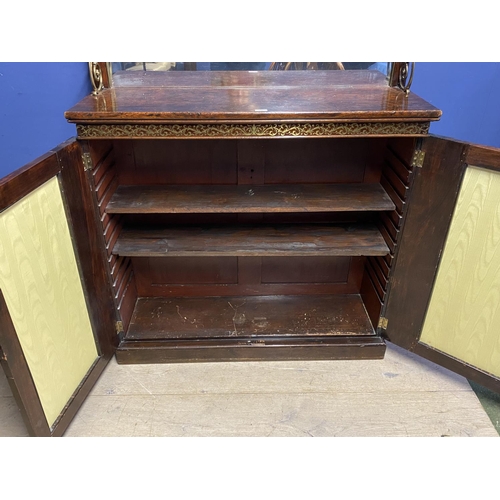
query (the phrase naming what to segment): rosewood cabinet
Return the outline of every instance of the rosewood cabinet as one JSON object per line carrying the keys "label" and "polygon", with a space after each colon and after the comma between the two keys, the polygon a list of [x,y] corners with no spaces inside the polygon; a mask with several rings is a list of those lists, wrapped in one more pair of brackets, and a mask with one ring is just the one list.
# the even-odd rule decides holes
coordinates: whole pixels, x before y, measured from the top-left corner
{"label": "rosewood cabinet", "polygon": [[379,72],[248,72],[172,73],[160,80],[155,75],[147,86],[118,86],[87,97],[65,114],[76,127],[78,137],[0,181],[0,290],[0,340],[2,363],[33,435],[61,435],[113,353],[120,363],[207,361],[382,358],[387,339],[498,391],[500,386],[500,153],[496,150],[427,135],[431,121],[439,119],[441,112],[418,97],[388,86]]}

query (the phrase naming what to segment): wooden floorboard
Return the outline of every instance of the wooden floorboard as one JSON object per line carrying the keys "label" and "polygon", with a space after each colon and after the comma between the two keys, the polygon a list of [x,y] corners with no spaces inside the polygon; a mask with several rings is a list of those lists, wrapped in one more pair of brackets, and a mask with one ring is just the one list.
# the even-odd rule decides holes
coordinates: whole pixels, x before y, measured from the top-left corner
{"label": "wooden floorboard", "polygon": [[[137,365],[119,365],[112,360],[68,429],[66,436],[347,436],[497,436],[494,427],[465,379],[401,349],[389,344],[385,359],[361,361],[315,361]],[[9,396],[7,383],[0,372],[0,436],[27,436],[19,413],[12,410],[13,398]]]}
{"label": "wooden floorboard", "polygon": [[466,380],[459,376],[391,345],[384,360],[185,364],[163,365],[123,365],[111,364],[66,434],[70,436],[434,436],[497,436],[494,428]]}
{"label": "wooden floorboard", "polygon": [[[175,436],[250,437],[257,436],[320,437],[335,436],[350,437],[383,436],[407,437],[412,436],[496,436],[495,431],[487,421],[463,423],[463,413],[468,413],[476,416],[483,411],[479,404],[458,400],[454,394],[401,392],[392,395],[390,399],[379,393],[372,395],[368,400],[363,393],[348,394],[344,393],[312,394],[239,394],[189,395],[135,396],[125,397],[95,396],[81,416],[86,422],[85,426],[74,424],[68,435],[93,436],[97,427],[101,429],[97,435],[112,436]],[[443,406],[448,409],[445,415],[442,411]]]}

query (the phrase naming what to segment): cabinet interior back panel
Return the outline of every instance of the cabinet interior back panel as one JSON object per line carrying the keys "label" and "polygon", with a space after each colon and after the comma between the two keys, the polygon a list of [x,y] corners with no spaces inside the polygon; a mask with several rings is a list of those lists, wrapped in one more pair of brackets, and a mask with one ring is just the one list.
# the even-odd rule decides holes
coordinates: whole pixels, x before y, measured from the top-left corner
{"label": "cabinet interior back panel", "polygon": [[119,174],[119,185],[171,185],[202,184],[224,185],[245,184],[260,185],[264,184],[337,183],[380,182],[380,161],[383,157],[386,143],[385,139],[363,138],[357,139],[355,143],[348,139],[291,139],[284,140],[269,139],[241,140],[214,140],[208,139],[201,141],[181,139],[161,140],[125,140],[115,141],[115,151]]}
{"label": "cabinet interior back panel", "polygon": [[500,177],[500,173],[476,167],[467,167],[436,279],[420,341],[430,346],[491,374],[500,377]]}
{"label": "cabinet interior back panel", "polygon": [[0,214],[0,285],[49,425],[53,424],[98,356],[65,213],[58,181],[55,177]]}

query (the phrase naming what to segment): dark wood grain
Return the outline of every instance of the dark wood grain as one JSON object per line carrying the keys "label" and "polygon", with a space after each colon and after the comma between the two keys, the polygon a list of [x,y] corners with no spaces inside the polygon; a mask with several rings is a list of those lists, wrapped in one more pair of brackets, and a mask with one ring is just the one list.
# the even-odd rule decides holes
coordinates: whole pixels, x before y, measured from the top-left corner
{"label": "dark wood grain", "polygon": [[386,261],[383,257],[374,257],[373,259],[377,261],[377,263],[381,270],[386,280],[388,279],[391,267]]}
{"label": "dark wood grain", "polygon": [[385,225],[381,222],[379,222],[377,226],[391,254],[394,254],[396,249],[396,243],[388,231]]}
{"label": "dark wood grain", "polygon": [[292,185],[212,186],[119,186],[106,207],[107,213],[248,213],[271,212],[315,212],[338,211],[382,211],[393,210],[395,206],[380,184],[341,184],[337,185],[307,184],[305,185]]}
{"label": "dark wood grain", "polygon": [[378,150],[384,145],[385,139],[364,137],[355,140],[320,138],[311,138],[305,139],[289,138],[282,140],[264,139],[245,141],[252,146],[262,143],[265,149],[265,181],[252,183],[256,184],[272,184],[351,183],[368,182],[366,173],[374,169],[378,170],[378,178],[372,182],[379,182],[380,172]]}
{"label": "dark wood grain", "polygon": [[113,170],[109,169],[98,181],[95,175],[94,179],[96,183],[96,191],[98,198],[102,198],[108,189],[109,189],[110,185],[115,178]]}
{"label": "dark wood grain", "polygon": [[194,298],[142,298],[138,299],[125,340],[142,340],[237,337],[272,336],[307,336],[372,335],[374,331],[365,311],[360,295],[349,295],[327,296],[317,296],[212,297]]}
{"label": "dark wood grain", "polygon": [[387,193],[395,205],[397,210],[399,214],[402,214],[404,210],[405,202],[398,194],[394,188],[391,183],[385,175],[382,175],[380,183],[383,188]]}
{"label": "dark wood grain", "polygon": [[131,264],[128,258],[117,259],[111,252],[123,224],[122,217],[118,215],[105,213],[106,204],[115,191],[119,183],[118,178],[119,170],[116,164],[116,157],[114,144],[105,142],[105,147],[100,145],[100,141],[84,143],[84,147],[89,150],[93,161],[92,174],[89,178],[89,183],[93,192],[94,206],[100,210],[97,214],[99,220],[97,224],[103,236],[103,240],[107,255],[107,271],[114,299],[117,317],[127,329],[137,296],[134,276]]}
{"label": "dark wood grain", "polygon": [[427,345],[422,343],[417,343],[412,350],[417,354],[433,362],[465,377],[497,393],[500,393],[500,379],[489,373],[484,372],[479,369],[450,356]]}
{"label": "dark wood grain", "polygon": [[496,148],[477,145],[470,145],[466,155],[465,162],[470,165],[479,167],[483,167],[495,170],[500,170],[500,149]]}
{"label": "dark wood grain", "polygon": [[237,183],[240,185],[259,185],[265,183],[266,165],[266,158],[269,148],[267,147],[268,141],[264,140],[256,141],[237,140]]}
{"label": "dark wood grain", "polygon": [[[383,174],[394,189],[398,195],[402,200],[405,200],[407,196],[407,185],[399,176],[393,168],[391,164],[386,164],[383,170]],[[409,179],[410,172],[406,170],[406,174]],[[407,179],[406,183],[409,181]]]}
{"label": "dark wood grain", "polygon": [[308,257],[172,257],[132,258],[138,289],[139,297],[180,297],[266,295],[293,295],[350,294],[359,292],[363,271],[364,257]]}
{"label": "dark wood grain", "polygon": [[310,257],[306,258],[292,257],[288,257],[284,259],[279,257],[263,257],[261,265],[260,276],[262,283],[347,283],[352,257]]}
{"label": "dark wood grain", "polygon": [[[237,140],[220,139],[214,140],[160,140],[156,139],[114,140],[114,151],[120,185],[179,185],[202,184],[206,185],[239,184],[301,184],[378,182],[380,178],[380,166],[386,139],[364,137],[355,140],[319,138],[275,140],[271,139]],[[366,174],[373,171],[378,172],[374,180],[367,180],[375,176]],[[93,141],[91,145],[99,144],[101,141]]]}
{"label": "dark wood grain", "polygon": [[111,64],[112,63],[103,62],[99,62],[102,78],[103,82],[103,86],[106,88],[110,87],[112,83]]}
{"label": "dark wood grain", "polygon": [[402,181],[407,187],[409,183],[411,168],[397,157],[393,151],[387,146],[385,162],[391,169]]}
{"label": "dark wood grain", "polygon": [[387,332],[389,340],[406,348],[412,348],[417,343],[421,330],[441,252],[444,244],[463,173],[466,147],[463,143],[431,137],[424,141],[423,150],[427,153],[423,169],[417,168],[408,209],[398,252],[395,260],[388,291],[385,315],[389,322]]}
{"label": "dark wood grain", "polygon": [[199,256],[324,256],[342,256],[383,255],[389,251],[382,237],[376,228],[369,226],[296,225],[262,226],[229,226],[177,227],[154,229],[123,229],[113,249],[113,254],[138,257]]}
{"label": "dark wood grain", "polygon": [[387,143],[387,148],[410,170],[412,169],[411,164],[412,159],[413,155],[416,145],[417,139],[413,138],[390,138]]}
{"label": "dark wood grain", "polygon": [[[167,259],[158,256],[158,258],[148,258],[148,269],[140,268],[142,274],[147,274],[151,281],[151,285],[180,285],[235,284],[239,281],[239,257],[174,257]],[[134,266],[137,270],[138,260],[134,258]]]}
{"label": "dark wood grain", "polygon": [[112,157],[113,145],[111,141],[97,141],[92,143],[92,147],[88,150],[91,156],[92,163],[94,166],[94,172],[100,169],[102,162]]}
{"label": "dark wood grain", "polygon": [[348,282],[330,283],[276,283],[250,284],[167,284],[145,284],[141,281],[138,285],[138,293],[140,297],[226,297],[238,295],[245,296],[278,295],[329,295],[359,293],[360,288],[360,284],[352,278],[353,274],[351,272]]}
{"label": "dark wood grain", "polygon": [[382,300],[377,291],[374,284],[366,271],[363,276],[363,279],[360,290],[360,294],[363,300],[364,305],[374,328],[376,328],[378,324],[383,304]]}
{"label": "dark wood grain", "polygon": [[413,170],[409,163],[413,155],[416,145],[414,139],[388,139],[385,145],[385,149],[380,153],[383,160],[379,167],[382,173],[381,182],[395,206],[394,210],[382,213],[378,217],[377,224],[391,252],[382,257],[367,257],[360,290],[361,295],[370,318],[374,326],[377,327],[386,297],[393,260],[393,254],[397,251],[401,233],[400,229],[404,222],[404,217],[407,213],[409,189],[413,179]]}
{"label": "dark wood grain", "polygon": [[[360,122],[364,120],[377,121],[428,121],[440,119],[441,111],[412,93],[408,97],[398,89],[366,82],[359,83],[359,78],[350,72],[332,71],[321,75],[324,85],[293,84],[295,72],[275,72],[285,76],[286,84],[278,86],[263,85],[252,82],[236,86],[225,85],[223,80],[217,85],[198,85],[195,92],[190,84],[200,78],[197,72],[186,75],[187,79],[180,83],[177,76],[171,77],[175,72],[166,72],[165,79],[173,83],[167,87],[118,87],[103,90],[99,96],[88,96],[64,114],[70,122],[85,123],[129,123],[208,122],[212,121],[231,122],[244,120],[265,122],[313,120],[318,121]],[[321,72],[313,72],[310,78],[318,78]]]}
{"label": "dark wood grain", "polygon": [[387,289],[388,281],[386,273],[385,275],[385,270],[381,266],[380,261],[385,262],[379,257],[367,257],[367,261],[373,269],[377,278],[382,286],[382,288],[384,291]]}
{"label": "dark wood grain", "polygon": [[114,286],[115,294],[115,299],[119,302],[124,292],[126,287],[130,280],[133,273],[132,264],[130,259],[125,259],[115,278]]}
{"label": "dark wood grain", "polygon": [[390,73],[389,78],[388,84],[392,87],[398,87],[399,83],[399,76],[401,68],[407,63],[401,62],[393,62],[392,65]]}
{"label": "dark wood grain", "polygon": [[56,175],[59,171],[59,165],[54,151],[51,151],[0,179],[0,212],[6,209],[43,184]]}
{"label": "dark wood grain", "polygon": [[369,277],[374,287],[381,302],[383,303],[385,298],[385,291],[381,282],[378,278],[371,262],[367,260],[366,264],[365,271]]}
{"label": "dark wood grain", "polygon": [[366,268],[372,280],[377,287],[379,294],[379,296],[383,299],[385,295],[385,291],[387,288],[387,279],[384,277],[382,272],[373,257],[371,257],[366,259]]}
{"label": "dark wood grain", "polygon": [[245,361],[324,360],[369,359],[383,359],[386,347],[382,337],[372,335],[370,336],[338,337],[296,337],[289,339],[256,339],[252,340],[226,339],[191,341],[123,341],[118,348],[116,356],[117,362],[121,364],[195,362],[222,362]]}
{"label": "dark wood grain", "polygon": [[397,244],[399,231],[395,225],[392,220],[386,213],[381,213],[379,219],[381,223],[385,228],[390,236],[394,246]]}
{"label": "dark wood grain", "polygon": [[116,307],[112,296],[107,266],[107,258],[103,238],[102,229],[99,225],[99,217],[95,210],[95,204],[91,184],[91,172],[84,170],[82,159],[82,150],[80,144],[74,141],[61,146],[57,151],[57,156],[61,171],[61,181],[70,229],[76,252],[78,266],[82,277],[84,290],[93,329],[98,342],[98,350],[100,354],[109,360],[113,354],[118,343],[115,329],[116,315]]}
{"label": "dark wood grain", "polygon": [[[97,186],[99,184],[103,176],[109,173],[109,171],[113,169],[115,161],[113,148],[111,146],[111,150],[107,152],[107,155],[99,160],[93,159],[93,165],[96,165],[93,169],[94,182]],[[92,157],[96,154],[94,147],[89,151],[93,151],[93,155],[91,152]]]}
{"label": "dark wood grain", "polygon": [[126,331],[128,327],[138,295],[136,279],[136,275],[133,273],[126,284],[122,294],[119,298],[117,309],[121,319],[124,330]]}
{"label": "dark wood grain", "polygon": [[218,140],[193,141],[189,140],[140,140],[132,140],[114,141],[119,180],[120,185],[188,184],[236,184],[238,177],[238,141]]}

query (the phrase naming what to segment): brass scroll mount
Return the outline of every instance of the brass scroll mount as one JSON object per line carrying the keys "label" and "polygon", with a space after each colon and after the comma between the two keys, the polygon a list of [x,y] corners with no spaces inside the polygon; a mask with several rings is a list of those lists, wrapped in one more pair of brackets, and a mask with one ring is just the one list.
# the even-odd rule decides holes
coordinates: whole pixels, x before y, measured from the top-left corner
{"label": "brass scroll mount", "polygon": [[94,90],[93,89],[92,95],[96,96],[101,92],[104,87],[103,78],[103,74],[101,66],[99,62],[89,62],[89,69],[91,82]]}
{"label": "brass scroll mount", "polygon": [[399,68],[398,83],[398,87],[405,92],[406,95],[408,95],[410,91],[410,88],[412,84],[414,74],[415,62],[406,62],[401,64]]}

